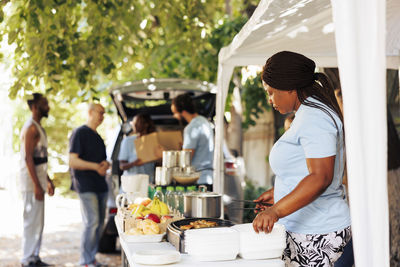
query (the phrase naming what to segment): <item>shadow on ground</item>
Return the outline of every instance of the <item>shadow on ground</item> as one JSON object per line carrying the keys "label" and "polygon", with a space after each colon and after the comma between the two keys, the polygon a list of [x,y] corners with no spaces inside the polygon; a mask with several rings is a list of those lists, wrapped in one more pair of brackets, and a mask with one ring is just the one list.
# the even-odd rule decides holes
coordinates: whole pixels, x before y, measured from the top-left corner
{"label": "shadow on ground", "polygon": [[[50,197],[46,196],[45,211],[45,222],[42,245],[40,255],[43,261],[54,264],[54,266],[77,266],[79,261],[81,233],[82,229],[79,200],[66,198],[59,196]],[[0,267],[15,267],[20,266],[21,253],[22,217],[22,210],[20,196],[17,192],[13,192],[9,190],[0,190],[0,195],[1,211],[4,216],[0,221]],[[121,258],[120,253],[110,254],[102,254],[98,253],[96,257],[99,262],[112,266],[121,266]]]}
{"label": "shadow on ground", "polygon": [[[61,231],[45,234],[43,236],[43,241],[40,255],[43,261],[54,264],[56,266],[77,266],[79,261],[80,233],[80,224],[73,224],[69,226],[71,229],[67,231]],[[21,257],[21,236],[15,236],[13,237],[0,238],[0,257],[1,261],[0,266],[20,266],[19,261]],[[99,262],[106,264],[109,266],[121,266],[121,261],[120,252],[112,254],[102,254],[98,253],[96,257]]]}

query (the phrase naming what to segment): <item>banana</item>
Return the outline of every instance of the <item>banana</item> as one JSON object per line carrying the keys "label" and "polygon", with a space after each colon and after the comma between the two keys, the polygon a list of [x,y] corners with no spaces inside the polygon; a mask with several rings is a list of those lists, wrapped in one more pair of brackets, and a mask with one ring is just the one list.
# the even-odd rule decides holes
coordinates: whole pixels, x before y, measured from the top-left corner
{"label": "banana", "polygon": [[159,203],[161,202],[157,199],[159,198],[155,198],[153,201],[153,202],[150,208],[151,212],[155,214],[159,215],[161,214],[160,205]]}
{"label": "banana", "polygon": [[139,205],[136,209],[133,210],[132,215],[135,217],[141,216],[141,212],[143,211],[144,207],[143,205]]}
{"label": "banana", "polygon": [[131,204],[128,206],[128,210],[132,210],[136,209],[138,205],[136,204]]}
{"label": "banana", "polygon": [[147,210],[142,211],[142,216],[144,217],[152,212],[151,211],[150,209],[145,209]]}
{"label": "banana", "polygon": [[160,203],[159,201],[161,215],[168,215],[170,212],[168,207],[166,203],[160,201]]}
{"label": "banana", "polygon": [[154,200],[152,200],[146,207],[147,209],[151,209],[151,208],[153,204]]}

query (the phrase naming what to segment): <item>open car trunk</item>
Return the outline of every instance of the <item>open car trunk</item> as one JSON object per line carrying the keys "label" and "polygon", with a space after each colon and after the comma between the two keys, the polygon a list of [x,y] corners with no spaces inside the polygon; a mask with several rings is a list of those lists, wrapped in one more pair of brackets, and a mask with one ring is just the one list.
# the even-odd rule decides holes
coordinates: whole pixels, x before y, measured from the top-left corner
{"label": "open car trunk", "polygon": [[157,128],[166,129],[176,126],[182,126],[179,121],[173,117],[170,106],[173,98],[182,93],[191,93],[199,113],[211,121],[215,115],[215,86],[211,83],[190,80],[176,79],[145,79],[141,81],[131,82],[111,89],[110,94],[117,109],[123,123],[130,121],[136,115],[140,113],[145,113],[150,115]]}

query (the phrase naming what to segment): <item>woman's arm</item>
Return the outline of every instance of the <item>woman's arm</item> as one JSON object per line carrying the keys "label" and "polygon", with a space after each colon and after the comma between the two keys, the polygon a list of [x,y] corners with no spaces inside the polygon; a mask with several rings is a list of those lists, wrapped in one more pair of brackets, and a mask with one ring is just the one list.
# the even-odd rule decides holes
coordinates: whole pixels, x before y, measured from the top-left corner
{"label": "woman's arm", "polygon": [[[273,205],[274,203],[274,188],[272,188],[266,191],[262,194],[255,200],[254,201],[255,203],[259,202],[263,202],[268,203]],[[261,204],[256,204],[256,208],[255,213],[265,210],[266,206]]]}
{"label": "woman's arm", "polygon": [[302,179],[293,191],[280,200],[273,206],[262,212],[257,215],[253,222],[253,227],[256,232],[262,231],[267,233],[271,232],[274,224],[279,218],[282,218],[304,207],[319,197],[332,182],[334,169],[335,156],[323,158],[310,158],[306,159],[307,166],[309,171],[309,175]]}
{"label": "woman's arm", "polygon": [[121,170],[127,170],[133,167],[134,166],[140,166],[144,164],[140,159],[138,159],[132,162],[129,162],[124,160],[120,160],[119,162],[119,166]]}

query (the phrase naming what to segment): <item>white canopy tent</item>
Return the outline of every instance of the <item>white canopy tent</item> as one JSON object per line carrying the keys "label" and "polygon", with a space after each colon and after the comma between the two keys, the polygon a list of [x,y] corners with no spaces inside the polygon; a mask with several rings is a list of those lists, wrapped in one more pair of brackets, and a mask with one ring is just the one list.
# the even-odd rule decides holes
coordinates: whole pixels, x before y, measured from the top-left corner
{"label": "white canopy tent", "polygon": [[[360,0],[304,0],[300,1],[290,0],[261,0],[253,15],[236,36],[230,45],[221,49],[219,54],[217,107],[216,148],[222,148],[223,132],[223,112],[229,84],[234,66],[263,65],[268,58],[275,53],[284,50],[301,53],[313,59],[319,67],[339,67],[343,95],[350,202],[355,260],[356,266],[389,266],[389,235],[387,181],[387,137],[386,114],[386,68],[398,69],[400,65],[400,0],[372,0],[368,1]],[[221,154],[222,149],[215,149],[215,168],[214,191],[223,193],[223,158]]]}

